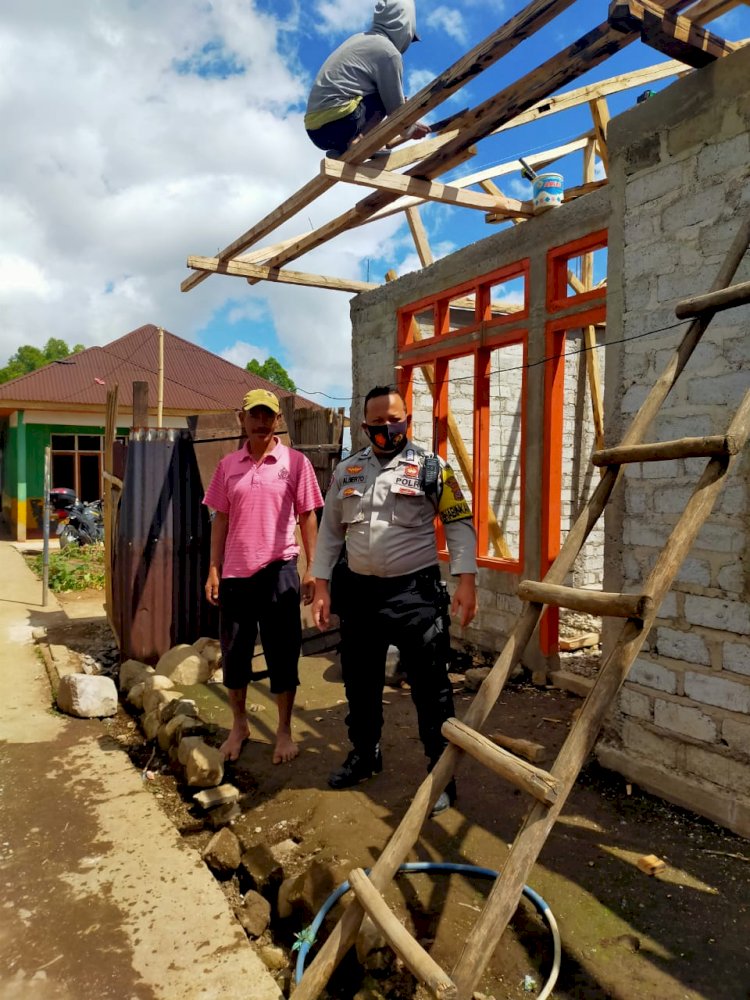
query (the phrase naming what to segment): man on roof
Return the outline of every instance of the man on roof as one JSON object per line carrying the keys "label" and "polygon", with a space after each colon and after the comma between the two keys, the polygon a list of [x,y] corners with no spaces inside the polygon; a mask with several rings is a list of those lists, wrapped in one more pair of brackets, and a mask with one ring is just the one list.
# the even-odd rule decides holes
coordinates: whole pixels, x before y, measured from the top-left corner
{"label": "man on roof", "polygon": [[[327,59],[316,76],[309,96],[305,118],[305,127],[312,142],[331,158],[339,157],[363,134],[399,109],[405,102],[403,87],[403,54],[418,37],[416,33],[416,16],[414,0],[377,0],[371,28],[347,38]],[[421,138],[428,134],[429,128],[418,121],[405,131],[406,138]]]}

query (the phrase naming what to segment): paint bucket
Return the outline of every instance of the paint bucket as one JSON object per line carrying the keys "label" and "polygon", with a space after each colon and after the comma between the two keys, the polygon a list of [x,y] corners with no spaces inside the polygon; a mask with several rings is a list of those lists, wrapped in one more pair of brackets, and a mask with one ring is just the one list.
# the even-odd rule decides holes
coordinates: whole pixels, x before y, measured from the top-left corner
{"label": "paint bucket", "polygon": [[564,188],[563,176],[558,173],[540,173],[533,179],[533,203],[535,214],[563,204]]}

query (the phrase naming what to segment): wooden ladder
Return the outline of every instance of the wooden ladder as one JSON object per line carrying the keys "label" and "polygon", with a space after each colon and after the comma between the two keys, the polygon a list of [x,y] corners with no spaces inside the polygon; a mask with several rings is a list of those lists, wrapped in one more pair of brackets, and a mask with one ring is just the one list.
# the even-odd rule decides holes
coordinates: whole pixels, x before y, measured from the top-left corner
{"label": "wooden ladder", "polygon": [[[660,605],[722,489],[726,477],[750,433],[750,391],[745,395],[725,435],[643,444],[645,434],[716,312],[750,301],[750,283],[730,285],[750,242],[750,217],[740,227],[710,293],[678,304],[677,317],[694,317],[681,342],[630,425],[619,446],[594,453],[593,462],[606,470],[542,582],[523,581],[517,593],[526,601],[515,628],[462,721],[448,719],[442,730],[449,743],[435,768],[419,788],[409,808],[369,876],[357,868],[349,876],[355,898],[294,991],[295,1000],[315,1000],[355,938],[366,912],[413,973],[439,1000],[469,1000],[517,905],[531,870],[595,742],[599,730],[646,637]],[[535,799],[514,842],[504,867],[450,977],[402,926],[381,895],[413,847],[437,797],[450,781],[463,754],[468,754]],[[625,623],[550,771],[544,771],[497,746],[479,732],[496,702],[513,666],[518,662],[546,604],[626,619]],[[607,594],[569,588],[563,584],[588,536],[604,510],[625,464],[702,457],[708,459],[704,472],[639,594]]]}

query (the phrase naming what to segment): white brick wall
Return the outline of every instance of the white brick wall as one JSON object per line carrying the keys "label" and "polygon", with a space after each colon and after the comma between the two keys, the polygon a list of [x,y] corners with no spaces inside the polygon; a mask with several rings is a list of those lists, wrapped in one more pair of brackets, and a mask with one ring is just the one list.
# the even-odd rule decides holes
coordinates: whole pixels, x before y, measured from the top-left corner
{"label": "white brick wall", "polygon": [[[610,124],[611,185],[614,217],[611,231],[623,241],[610,256],[610,328],[631,341],[608,351],[609,379],[606,416],[610,443],[615,443],[671,357],[687,324],[676,329],[675,302],[710,289],[744,213],[750,187],[750,53],[740,53],[668,89]],[[750,796],[750,590],[746,566],[750,535],[749,508],[750,462],[738,460],[721,496],[681,569],[622,691],[611,735],[630,754],[708,784],[717,796]],[[748,386],[750,306],[716,315],[648,433],[648,441],[723,433]],[[615,501],[607,543],[606,590],[636,591],[678,520],[706,464],[702,459],[628,466],[621,498]],[[659,159],[644,168],[637,148],[648,135]],[[750,260],[746,257],[733,281],[750,279]]]}

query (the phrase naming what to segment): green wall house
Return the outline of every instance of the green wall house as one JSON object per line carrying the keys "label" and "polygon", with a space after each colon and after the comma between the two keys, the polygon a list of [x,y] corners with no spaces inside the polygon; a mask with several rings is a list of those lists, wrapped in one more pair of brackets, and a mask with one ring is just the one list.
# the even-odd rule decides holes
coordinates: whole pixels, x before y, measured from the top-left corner
{"label": "green wall house", "polygon": [[[2,491],[2,515],[13,537],[20,541],[41,536],[45,448],[51,448],[51,486],[72,488],[83,501],[103,496],[103,447],[107,390],[118,386],[118,437],[126,440],[133,422],[133,382],[148,384],[149,426],[156,427],[160,329],[149,323],[102,347],[92,347],[0,385],[0,487]],[[252,388],[266,388],[283,397],[295,395],[167,331],[163,331],[163,405],[161,427],[186,429],[188,416],[225,412],[240,408],[243,396]],[[295,407],[317,405],[296,395]]]}

